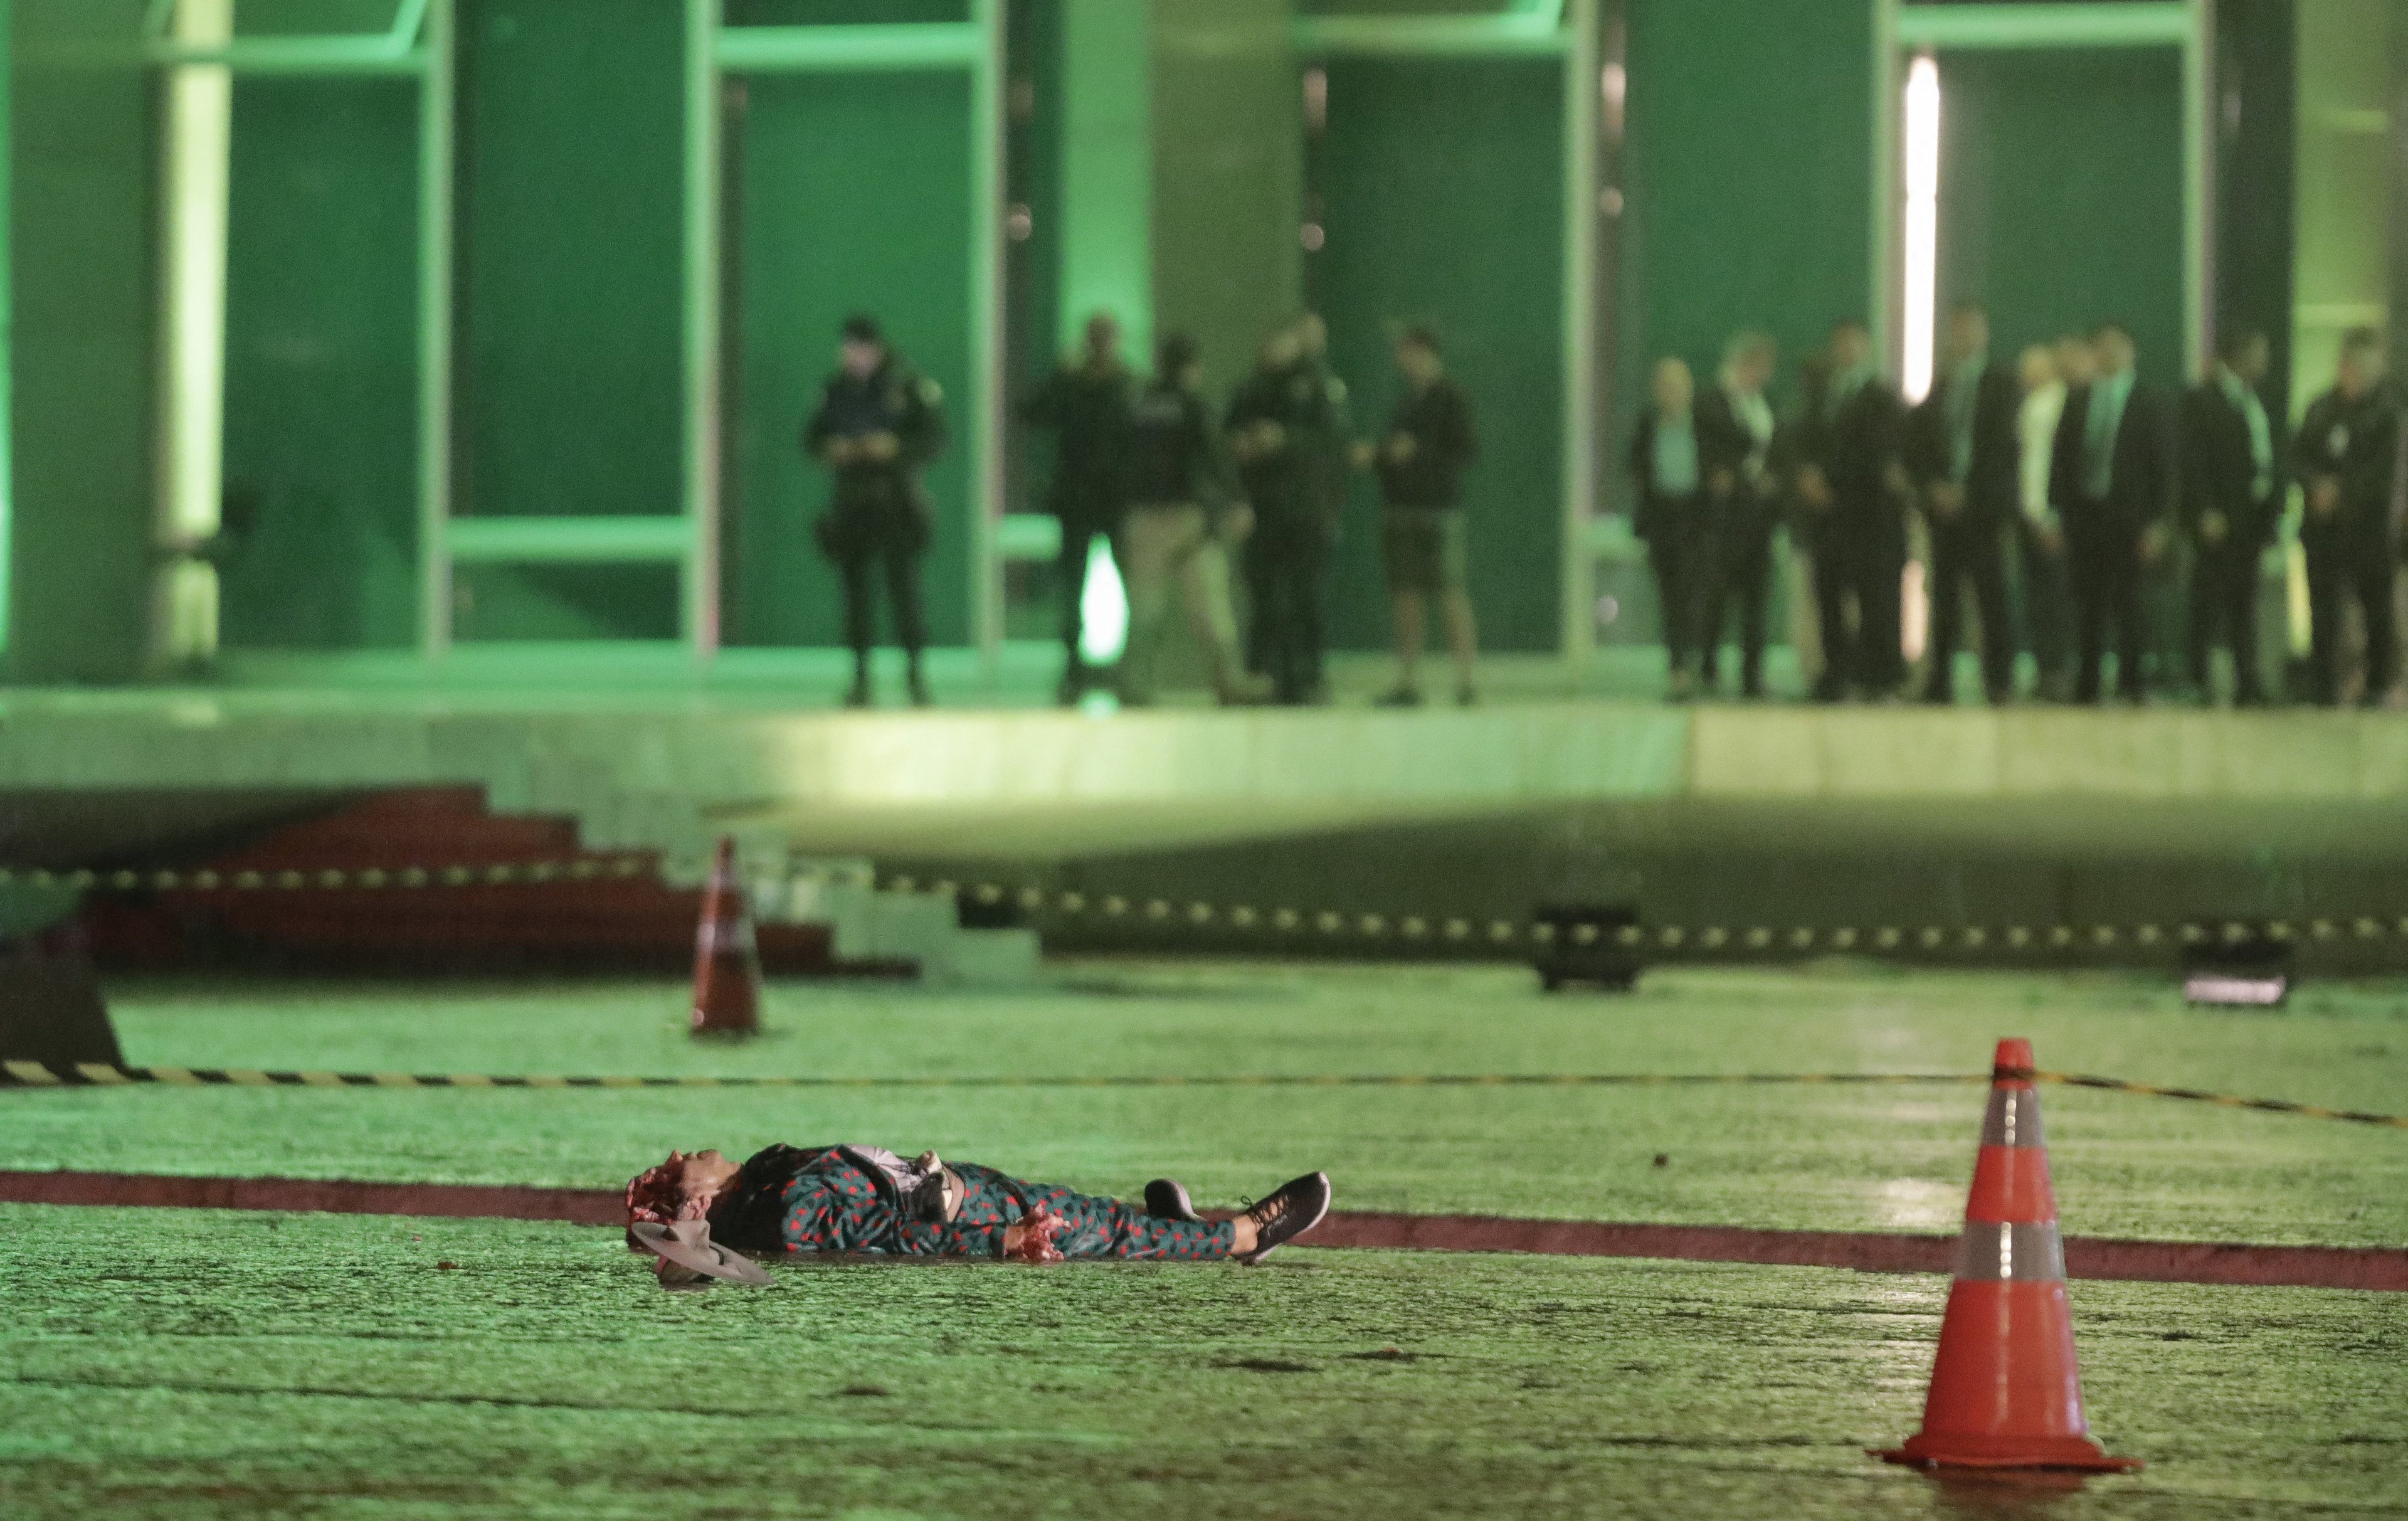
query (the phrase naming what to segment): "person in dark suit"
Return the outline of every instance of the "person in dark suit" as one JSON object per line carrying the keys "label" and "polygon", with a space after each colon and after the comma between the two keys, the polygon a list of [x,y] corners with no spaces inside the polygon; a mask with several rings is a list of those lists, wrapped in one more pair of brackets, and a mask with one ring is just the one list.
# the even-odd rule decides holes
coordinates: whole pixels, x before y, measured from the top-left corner
{"label": "person in dark suit", "polygon": [[1797,490],[1809,528],[1824,669],[1813,695],[1818,701],[1839,701],[1853,694],[1876,702],[1895,696],[1905,679],[1900,625],[1908,483],[1903,456],[1906,413],[1898,394],[1877,371],[1869,329],[1861,321],[1847,320],[1835,326],[1829,342],[1829,373],[1818,395],[1812,396],[1801,437]]}
{"label": "person in dark suit", "polygon": [[2263,701],[2257,625],[2259,567],[2279,518],[2272,426],[2258,389],[2267,374],[2271,350],[2262,331],[2236,327],[2226,333],[2211,373],[2185,397],[2181,438],[2181,527],[2193,547],[2187,643],[2192,673],[2203,701],[2213,702],[2212,649],[2222,641],[2232,651],[2235,705],[2251,706]]}
{"label": "person in dark suit", "polygon": [[1703,591],[1699,624],[1700,683],[1709,694],[1717,686],[1721,639],[1727,611],[1736,602],[1742,654],[1741,694],[1751,700],[1763,696],[1762,672],[1773,534],[1781,515],[1783,490],[1774,462],[1776,417],[1766,395],[1778,357],[1771,338],[1760,333],[1742,333],[1729,341],[1718,383],[1697,400],[1696,416],[1713,538],[1713,567]]}
{"label": "person in dark suit", "polygon": [[1943,369],[1912,420],[1911,472],[1928,524],[1931,551],[1931,634],[1925,701],[1945,704],[1953,699],[1954,656],[1960,641],[1964,593],[1970,590],[1981,618],[1983,686],[1989,702],[2002,703],[2012,698],[2014,641],[2009,622],[2003,537],[2018,509],[2020,380],[2014,371],[1989,359],[1989,318],[1980,306],[1965,305],[1952,314]]}
{"label": "person in dark suit", "polygon": [[873,572],[882,567],[897,639],[908,655],[907,691],[914,706],[931,701],[922,665],[925,630],[919,566],[933,536],[933,511],[919,477],[945,444],[941,389],[890,348],[873,318],[855,314],[843,323],[838,368],[825,382],[820,401],[803,428],[803,452],[828,468],[832,478],[830,506],[815,529],[821,548],[841,571],[847,640],[854,655],[855,676],[844,701],[859,708],[870,703]]}
{"label": "person in dark suit", "polygon": [[2300,426],[2297,456],[2307,500],[2300,535],[2307,562],[2315,693],[2329,706],[2341,699],[2343,624],[2347,602],[2355,599],[2361,610],[2367,647],[2362,698],[2370,707],[2389,700],[2396,671],[2394,488],[2399,466],[2400,405],[2386,383],[2382,337],[2372,328],[2357,328],[2344,336],[2335,385],[2311,405]]}
{"label": "person in dark suit", "polygon": [[2117,654],[2117,695],[2135,703],[2144,700],[2143,652],[2146,641],[2143,590],[2144,569],[2161,554],[2176,486],[2170,418],[2157,392],[2137,383],[2133,338],[2119,323],[2109,323],[2093,334],[2096,374],[2086,385],[2070,392],[2057,435],[2052,469],[2052,498],[2060,505],[2076,624],[2076,702],[2096,703],[2101,698],[2103,656],[2111,625]]}
{"label": "person in dark suit", "polygon": [[1647,544],[1650,566],[1656,585],[1668,669],[1668,694],[1673,701],[1684,701],[1694,693],[1699,588],[1711,561],[1713,543],[1691,370],[1680,358],[1659,359],[1652,377],[1650,405],[1638,421],[1627,460],[1635,489],[1634,533]]}

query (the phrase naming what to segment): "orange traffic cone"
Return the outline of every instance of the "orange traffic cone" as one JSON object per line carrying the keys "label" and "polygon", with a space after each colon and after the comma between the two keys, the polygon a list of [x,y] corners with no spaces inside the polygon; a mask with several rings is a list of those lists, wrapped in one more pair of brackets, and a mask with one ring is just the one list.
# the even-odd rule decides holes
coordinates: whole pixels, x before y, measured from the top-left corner
{"label": "orange traffic cone", "polygon": [[691,1034],[749,1036],[758,1032],[761,976],[753,926],[741,885],[736,878],[733,839],[720,838],[698,926]]}
{"label": "orange traffic cone", "polygon": [[2086,1433],[2056,1207],[2042,1129],[2031,1047],[2025,1040],[2004,1040],[1997,1045],[1991,1093],[1958,1256],[1921,1429],[1899,1448],[1877,1453],[1890,1462],[1942,1469],[2128,1471],[2143,1466],[2135,1459],[2110,1456]]}

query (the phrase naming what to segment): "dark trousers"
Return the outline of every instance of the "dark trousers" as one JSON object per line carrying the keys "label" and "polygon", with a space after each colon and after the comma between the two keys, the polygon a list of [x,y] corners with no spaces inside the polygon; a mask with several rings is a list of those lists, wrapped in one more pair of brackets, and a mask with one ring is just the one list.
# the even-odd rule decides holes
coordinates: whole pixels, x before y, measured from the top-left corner
{"label": "dark trousers", "polygon": [[1982,634],[1982,670],[1985,695],[1995,703],[2012,695],[2014,642],[2009,622],[2002,530],[1998,522],[1959,513],[1955,517],[1931,522],[1931,622],[1926,696],[1936,701],[1949,701],[1953,695],[1954,656],[1963,639],[1963,609],[1969,592],[1978,610]]}
{"label": "dark trousers", "polygon": [[1325,540],[1315,524],[1259,524],[1245,543],[1242,565],[1250,602],[1247,643],[1249,669],[1271,680],[1275,700],[1288,705],[1310,701],[1320,692],[1323,677],[1323,639],[1322,571],[1326,555]]}
{"label": "dark trousers", "polygon": [[1655,526],[1647,541],[1649,561],[1657,593],[1662,634],[1669,669],[1676,673],[1696,669],[1702,610],[1713,591],[1715,536],[1684,509],[1680,519]]}
{"label": "dark trousers", "polygon": [[2188,605],[2187,647],[2191,672],[2203,696],[2212,689],[2212,649],[2220,642],[2231,650],[2234,664],[2236,702],[2255,703],[2263,697],[2258,658],[2258,612],[2261,545],[2254,539],[2244,543],[2229,538],[2215,546],[2198,541],[2194,546]]}
{"label": "dark trousers", "polygon": [[1086,669],[1082,651],[1083,633],[1083,591],[1092,541],[1096,534],[1111,534],[1117,525],[1095,514],[1059,514],[1061,537],[1056,564],[1056,578],[1060,587],[1062,638],[1066,653],[1067,668],[1074,680],[1082,677]]}
{"label": "dark trousers", "polygon": [[1769,515],[1740,509],[1724,520],[1716,536],[1713,570],[1702,599],[1702,614],[1698,627],[1704,682],[1711,687],[1718,681],[1722,636],[1735,607],[1741,650],[1742,693],[1750,697],[1762,696],[1762,674],[1771,569],[1772,521]]}
{"label": "dark trousers", "polygon": [[846,637],[859,665],[866,666],[875,640],[872,606],[875,593],[874,576],[882,567],[897,641],[916,666],[925,643],[925,624],[922,599],[920,558],[916,551],[894,547],[850,553],[838,562],[844,595]]}
{"label": "dark trousers", "polygon": [[2376,536],[2346,537],[2330,533],[2303,534],[2312,629],[2312,671],[2316,700],[2329,706],[2340,700],[2346,607],[2353,599],[2360,607],[2366,639],[2365,698],[2378,702],[2387,694],[2397,675],[2397,636],[2393,603],[2394,560],[2388,545]]}
{"label": "dark trousers", "polygon": [[1893,695],[1904,681],[1900,619],[1905,548],[1904,521],[1889,513],[1852,513],[1827,518],[1814,538],[1813,583],[1825,667],[1815,696],[1834,701],[1853,690],[1873,698]]}
{"label": "dark trousers", "polygon": [[2139,532],[2125,526],[2094,524],[2077,528],[2070,524],[2067,530],[2068,572],[2074,615],[2076,655],[2074,701],[2096,704],[2102,696],[2103,658],[2111,629],[2117,657],[2117,694],[2137,701],[2144,694],[2143,657],[2147,636]]}
{"label": "dark trousers", "polygon": [[2019,519],[2016,533],[2018,544],[2022,643],[2034,656],[2039,691],[2060,699],[2070,685],[2071,610],[2066,554],[2061,548],[2054,552],[2045,547],[2028,519]]}

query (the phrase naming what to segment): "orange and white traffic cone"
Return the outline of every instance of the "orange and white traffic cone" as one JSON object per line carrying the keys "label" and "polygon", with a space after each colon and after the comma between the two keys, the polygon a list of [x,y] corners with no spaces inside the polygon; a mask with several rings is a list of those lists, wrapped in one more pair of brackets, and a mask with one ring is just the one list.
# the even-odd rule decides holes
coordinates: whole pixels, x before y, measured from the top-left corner
{"label": "orange and white traffic cone", "polygon": [[697,929],[695,971],[691,1034],[748,1036],[758,1032],[761,976],[754,932],[744,892],[736,876],[734,842],[729,837],[720,838]]}
{"label": "orange and white traffic cone", "polygon": [[2003,1040],[1996,1049],[1992,1086],[1956,1271],[1943,1320],[1922,1428],[1899,1448],[1877,1453],[1890,1462],[1938,1469],[2123,1471],[2140,1468],[2140,1460],[2111,1456],[2087,1434],[2065,1283],[2063,1254],[2041,1120],[2031,1046],[2027,1040]]}

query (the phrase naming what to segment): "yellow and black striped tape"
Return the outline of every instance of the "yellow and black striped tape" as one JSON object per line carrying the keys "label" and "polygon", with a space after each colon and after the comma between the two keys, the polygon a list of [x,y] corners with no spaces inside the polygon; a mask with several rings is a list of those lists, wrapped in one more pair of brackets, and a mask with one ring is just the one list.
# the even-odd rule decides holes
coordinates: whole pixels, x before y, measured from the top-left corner
{"label": "yellow and black striped tape", "polygon": [[15,886],[79,891],[233,892],[370,891],[566,882],[637,878],[657,869],[657,861],[641,854],[566,858],[396,867],[257,869],[65,869],[0,866],[0,888]]}
{"label": "yellow and black striped tape", "polygon": [[[0,1063],[0,1086],[40,1088],[137,1085],[418,1089],[889,1089],[1123,1088],[1127,1089],[1259,1087],[1314,1088],[1699,1086],[1745,1085],[1975,1085],[1989,1083],[1990,1073],[1463,1074],[996,1075],[795,1076],[624,1076],[308,1071],[85,1064],[64,1068],[16,1059]],[[2345,1110],[2041,1069],[2032,1078],[2042,1083],[2407,1129],[2408,1116]]]}
{"label": "yellow and black striped tape", "polygon": [[2184,1087],[2151,1084],[2107,1077],[2042,1070],[2034,1073],[2036,1082],[2143,1096],[2202,1102],[2226,1107],[2294,1114],[2308,1117],[2408,1129],[2408,1115],[2389,1114],[2360,1111],[2340,1110],[2277,1099],[2252,1098]]}
{"label": "yellow and black striped tape", "polygon": [[[1543,920],[1325,910],[1140,897],[989,882],[969,883],[894,874],[873,883],[877,892],[959,897],[991,907],[1010,903],[1035,916],[1140,924],[1147,927],[1239,931],[1326,944],[1346,941],[1543,951],[1562,945],[1639,953],[1789,957],[1802,954],[1917,952],[1932,954],[2237,945],[2255,940],[2327,943],[2408,937],[2408,915],[2086,925],[1788,926],[1756,925],[1560,926]],[[0,866],[0,885],[122,892],[336,892],[543,884],[643,877],[658,871],[658,858],[646,853],[566,858],[401,867],[256,869],[55,869]],[[828,872],[803,872],[805,881],[857,880]]]}
{"label": "yellow and black striped tape", "polygon": [[1012,904],[1032,914],[1205,928],[1214,926],[1297,937],[1465,945],[1604,948],[1641,952],[1753,952],[1770,954],[1918,950],[1928,953],[2090,948],[2235,945],[2261,940],[2286,942],[2408,938],[2408,914],[2389,917],[2187,921],[2170,923],[2070,925],[1814,926],[1560,926],[1542,920],[1335,911],[1174,899],[984,882],[972,885],[898,875],[880,880],[880,891],[968,897],[983,905]]}

